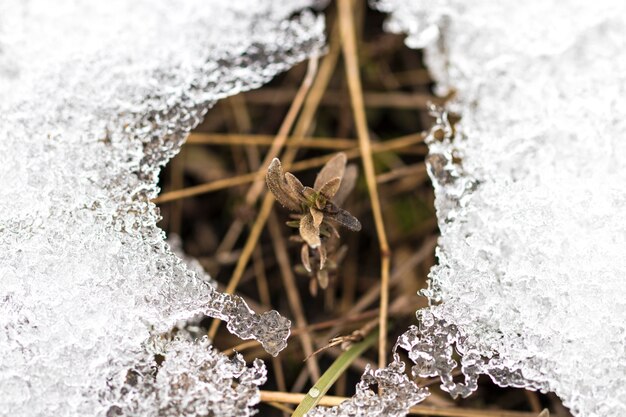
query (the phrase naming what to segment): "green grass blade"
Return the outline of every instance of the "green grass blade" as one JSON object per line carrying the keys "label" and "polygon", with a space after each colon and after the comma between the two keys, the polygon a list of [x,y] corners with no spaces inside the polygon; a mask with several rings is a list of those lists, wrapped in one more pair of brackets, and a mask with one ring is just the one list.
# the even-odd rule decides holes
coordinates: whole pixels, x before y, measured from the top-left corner
{"label": "green grass blade", "polygon": [[345,371],[351,363],[377,340],[378,330],[373,331],[360,342],[355,344],[337,358],[309,391],[293,413],[291,417],[302,417],[316,405],[332,386],[336,381]]}

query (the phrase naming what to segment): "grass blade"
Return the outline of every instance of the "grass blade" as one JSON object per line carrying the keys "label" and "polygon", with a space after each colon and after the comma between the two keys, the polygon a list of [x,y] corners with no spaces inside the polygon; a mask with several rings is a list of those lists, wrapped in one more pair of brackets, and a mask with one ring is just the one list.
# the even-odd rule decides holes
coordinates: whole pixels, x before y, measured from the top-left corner
{"label": "grass blade", "polygon": [[351,363],[376,341],[378,335],[378,331],[373,331],[360,342],[355,344],[337,358],[309,391],[293,413],[291,417],[303,417],[309,411],[318,404],[321,399],[337,380],[345,371]]}

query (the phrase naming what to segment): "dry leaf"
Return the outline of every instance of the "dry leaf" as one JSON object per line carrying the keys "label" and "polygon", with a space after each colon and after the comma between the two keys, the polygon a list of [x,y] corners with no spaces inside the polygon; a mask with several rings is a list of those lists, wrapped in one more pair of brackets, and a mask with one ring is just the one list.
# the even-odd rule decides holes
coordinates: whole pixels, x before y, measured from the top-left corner
{"label": "dry leaf", "polygon": [[325,268],[324,270],[320,270],[317,274],[317,278],[319,282],[319,286],[323,289],[325,289],[328,287],[329,279],[328,272]]}
{"label": "dry leaf", "polygon": [[338,153],[337,155],[327,162],[317,176],[314,185],[314,189],[318,192],[322,186],[332,179],[337,177],[341,179],[343,177],[347,160],[345,153]]}
{"label": "dry leaf", "polygon": [[351,164],[346,167],[344,175],[341,180],[341,184],[338,191],[334,195],[332,200],[336,205],[341,206],[345,201],[350,193],[354,188],[358,175],[358,168],[355,164]]}
{"label": "dry leaf", "polygon": [[348,212],[330,203],[327,207],[325,214],[326,217],[353,231],[361,231],[361,225],[358,219],[353,216]]}
{"label": "dry leaf", "polygon": [[311,273],[312,271],[310,260],[309,248],[307,244],[303,244],[301,250],[301,261],[307,272]]}
{"label": "dry leaf", "polygon": [[322,195],[328,200],[331,200],[335,195],[339,189],[342,181],[341,177],[335,177],[327,182],[320,188],[318,192]]}
{"label": "dry leaf", "polygon": [[310,212],[301,218],[299,231],[301,236],[306,243],[312,248],[316,248],[321,245],[320,232],[319,224],[316,225],[313,217]]}
{"label": "dry leaf", "polygon": [[313,207],[312,206],[309,210],[312,217],[315,225],[318,229],[318,231],[322,223],[324,218],[324,216],[323,212]]}
{"label": "dry leaf", "polygon": [[269,167],[266,177],[266,182],[268,187],[279,203],[289,209],[295,211],[300,211],[302,208],[298,198],[292,195],[285,179],[280,161],[276,158],[274,158]]}
{"label": "dry leaf", "polygon": [[284,174],[284,177],[291,193],[293,193],[293,197],[299,200],[303,199],[302,198],[302,193],[305,187],[293,174],[288,172]]}
{"label": "dry leaf", "polygon": [[325,246],[321,245],[318,250],[319,256],[320,257],[319,268],[320,271],[323,270],[326,264],[327,258],[327,250]]}
{"label": "dry leaf", "polygon": [[309,290],[311,295],[315,297],[317,295],[318,283],[316,279],[310,279],[309,284]]}
{"label": "dry leaf", "polygon": [[307,186],[305,186],[302,192],[303,197],[307,202],[308,205],[312,205],[314,204],[317,197],[317,194],[315,190]]}

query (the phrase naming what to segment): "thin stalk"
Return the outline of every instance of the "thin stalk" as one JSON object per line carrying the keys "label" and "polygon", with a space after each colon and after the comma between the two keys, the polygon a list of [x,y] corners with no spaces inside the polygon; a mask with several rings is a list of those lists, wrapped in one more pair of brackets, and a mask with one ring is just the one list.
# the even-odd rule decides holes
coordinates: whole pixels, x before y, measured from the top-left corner
{"label": "thin stalk", "polygon": [[[257,246],[254,251],[253,256],[253,266],[260,298],[262,303],[266,306],[271,307],[271,300],[268,282],[265,270],[265,264],[263,260],[263,256],[261,247]],[[280,358],[271,356],[272,364],[276,378],[277,388],[282,391],[286,391],[287,390],[282,362]]]}
{"label": "thin stalk", "polygon": [[[306,98],[302,112],[294,130],[296,140],[300,140],[311,124],[321,98],[327,86],[337,61],[338,51],[337,42],[331,40],[330,50],[323,62],[319,72],[315,78],[310,94]],[[274,202],[272,194],[268,192],[263,201],[261,209],[246,243],[229,283],[228,287],[233,289],[237,286],[254,247],[260,236],[262,229],[266,222]],[[206,184],[198,187],[194,190],[183,190],[176,195],[169,196],[174,199],[187,197],[219,189],[215,183],[212,190],[210,184]],[[242,229],[238,220],[232,224],[233,233],[228,233],[231,242],[235,242],[234,234],[238,236]],[[241,183],[251,182],[257,179],[257,173],[251,173],[238,178]],[[220,321],[216,319],[213,322],[209,331],[210,336],[216,334]],[[297,148],[287,150],[288,157],[282,160],[293,161]],[[285,142],[293,120],[289,119],[289,129],[285,129],[284,138],[279,134],[276,139]],[[232,247],[227,247],[222,243],[218,249],[225,251],[230,251]],[[232,186],[227,178],[220,186]],[[281,133],[287,121],[284,121],[280,129]],[[252,186],[247,196],[252,196]]]}
{"label": "thin stalk", "polygon": [[421,162],[414,165],[410,165],[395,169],[386,173],[378,175],[376,179],[378,184],[382,184],[398,179],[412,178],[416,177],[420,179],[427,176],[425,163]]}
{"label": "thin stalk", "polygon": [[[249,145],[267,147],[272,145],[275,137],[270,135],[226,134],[202,133],[191,133],[185,143],[187,145]],[[293,136],[289,136],[284,146],[287,148],[299,147],[299,148],[322,149],[334,150],[338,151],[352,148],[358,146],[357,140],[342,138],[318,137],[306,137],[296,141]]]}
{"label": "thin stalk", "polygon": [[[227,286],[224,291],[226,294],[233,294],[242,277],[248,262],[262,232],[265,225],[265,221],[269,215],[273,206],[274,200],[272,193],[267,193],[262,204],[257,217],[251,229],[247,240]],[[221,322],[219,319],[214,319],[208,333],[209,338],[212,340],[214,339]]]}
{"label": "thin stalk", "polygon": [[305,78],[298,91],[279,130],[256,175],[255,181],[246,194],[246,204],[251,205],[255,203],[262,192],[265,184],[264,180],[267,168],[273,159],[278,156],[285,143],[300,111],[305,101],[306,96],[310,89],[317,73],[319,59],[316,55],[309,60],[309,64]]}
{"label": "thin stalk", "polygon": [[292,414],[294,410],[289,407],[286,406],[281,403],[277,402],[267,402],[267,404],[283,412],[284,415],[288,415]]}
{"label": "thin stalk", "polygon": [[[444,104],[450,97],[440,97],[425,93],[390,92],[382,91],[369,91],[364,93],[364,104],[368,109],[382,108],[416,110],[427,110],[430,102],[439,105]],[[294,90],[290,88],[275,88],[268,87],[248,93],[248,102],[252,105],[261,105],[269,106],[283,105],[291,101],[294,94]],[[341,94],[333,92],[327,92],[320,103],[326,107],[337,107],[341,106]]]}
{"label": "thin stalk", "polygon": [[[203,184],[165,193],[154,199],[153,202],[157,204],[163,204],[185,198],[188,198],[252,182],[256,177],[256,173],[254,172],[238,176],[221,179]],[[381,142],[372,144],[371,149],[373,153],[379,153],[391,151],[397,151],[423,142],[424,134],[413,134]],[[287,158],[282,160],[284,169],[290,172],[298,172],[322,166],[335,155],[331,154],[299,161],[295,163],[289,162]],[[345,152],[348,159],[354,159],[360,156],[360,148],[352,148]]]}
{"label": "thin stalk", "polygon": [[[308,325],[303,308],[303,304],[298,291],[296,280],[290,265],[288,255],[288,249],[281,231],[281,225],[275,213],[275,212],[270,213],[268,226],[276,258],[278,262],[282,280],[287,296],[288,302],[296,323],[296,327],[299,331],[298,337],[300,338],[305,357],[313,355],[314,349],[313,341],[309,332],[306,330]],[[312,357],[311,360],[307,360],[306,364],[312,378],[316,381],[320,376],[320,369],[316,358]]]}
{"label": "thin stalk", "polygon": [[354,117],[367,184],[381,253],[381,289],[379,327],[379,346],[378,365],[382,369],[386,364],[388,306],[389,302],[389,286],[390,252],[383,219],[381,206],[376,183],[376,178],[373,161],[372,152],[364,105],[362,87],[360,78],[352,0],[338,0],[338,14],[345,66]]}
{"label": "thin stalk", "polygon": [[[284,157],[282,158],[283,162],[292,162],[298,149],[297,145],[309,130],[321,98],[326,90],[331,76],[336,65],[339,50],[339,46],[336,40],[337,36],[332,36],[329,51],[322,63],[303,105],[302,111],[294,128],[292,140],[294,146],[288,149]],[[232,224],[227,233],[226,237],[218,247],[218,252],[226,252],[231,251],[234,244],[238,239],[243,228],[240,220],[236,219]],[[250,206],[253,201],[248,198],[254,197],[255,202],[257,197],[249,193],[246,198],[246,201]],[[335,25],[333,31],[333,35],[338,30]],[[285,121],[280,129],[282,131]]]}
{"label": "thin stalk", "polygon": [[[536,413],[501,410],[482,410],[458,407],[441,407],[419,406],[414,406],[409,409],[409,415],[418,415],[444,417],[537,417]],[[266,391],[260,390],[261,402],[278,402],[290,404],[298,404],[302,402],[308,394],[279,392],[273,391]],[[336,406],[349,399],[345,397],[331,396],[325,396],[318,401],[318,405],[329,407]],[[292,417],[296,415],[295,412]]]}

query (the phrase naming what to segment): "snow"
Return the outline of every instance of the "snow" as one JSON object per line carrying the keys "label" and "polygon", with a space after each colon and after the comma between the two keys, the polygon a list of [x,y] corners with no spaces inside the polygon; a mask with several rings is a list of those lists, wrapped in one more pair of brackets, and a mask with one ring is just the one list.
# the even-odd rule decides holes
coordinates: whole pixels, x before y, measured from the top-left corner
{"label": "snow", "polygon": [[[619,1],[461,1],[377,0],[374,7],[391,14],[386,26],[389,31],[408,33],[407,46],[425,49],[428,66],[436,80],[438,93],[455,92],[455,100],[447,107],[462,118],[452,131],[446,124],[445,114],[438,111],[438,129],[446,134],[429,135],[428,169],[436,192],[436,205],[441,235],[437,248],[438,264],[431,270],[429,288],[423,293],[430,299],[430,307],[418,312],[418,323],[398,339],[397,349],[406,350],[411,360],[413,377],[440,377],[442,388],[455,396],[468,396],[475,390],[478,376],[484,373],[499,385],[555,392],[576,417],[620,417],[626,415],[626,196],[626,139],[626,3]],[[343,407],[351,406],[353,414],[336,409],[320,409],[312,415],[387,415],[379,405],[396,392],[401,400],[417,393],[388,387],[381,397],[366,404],[358,401],[361,391]],[[463,382],[452,381],[452,371],[461,369]]]}
{"label": "snow", "polygon": [[[202,313],[228,320],[228,328],[242,338],[257,338],[272,355],[284,348],[290,323],[276,312],[254,313],[239,298],[217,293],[208,277],[173,253],[157,225],[158,211],[150,201],[157,195],[157,172],[179,149],[185,137],[216,100],[263,84],[277,73],[321,50],[324,22],[309,12],[292,14],[311,4],[308,0],[279,3],[252,1],[82,1],[7,0],[0,4],[0,416],[89,415],[193,415],[207,408],[217,415],[250,415],[266,371],[258,361],[248,368],[237,355],[231,360],[210,347],[209,341],[186,334],[184,323]],[[387,30],[407,33],[409,47],[424,48],[439,93],[456,92],[449,109],[462,118],[452,131],[443,112],[437,112],[443,140],[430,135],[428,165],[435,191],[441,237],[427,295],[432,305],[418,313],[418,323],[399,338],[396,347],[409,353],[412,377],[441,377],[443,389],[455,396],[470,396],[481,373],[502,385],[556,392],[576,417],[626,416],[626,300],[623,282],[626,265],[626,166],[620,158],[626,153],[626,4],[620,1],[544,0],[491,2],[378,0],[375,7],[390,13]],[[396,353],[388,368],[366,371],[354,397],[335,409],[317,408],[310,415],[401,416],[429,394],[404,373],[405,364]],[[460,367],[465,381],[452,381],[452,372]],[[179,329],[177,337],[164,336],[173,328]]]}
{"label": "snow", "polygon": [[[324,42],[324,21],[305,9],[312,1],[283,2],[178,0],[149,1],[7,0],[0,3],[0,416],[136,415],[137,409],[153,415],[194,415],[193,406],[224,398],[223,408],[210,406],[215,415],[249,415],[251,406],[258,400],[258,385],[265,380],[259,362],[249,368],[237,361],[224,373],[219,363],[231,361],[209,347],[206,340],[169,339],[163,334],[201,313],[226,320],[230,331],[245,339],[256,338],[274,356],[285,347],[291,323],[274,311],[256,314],[239,298],[218,293],[206,276],[189,267],[170,250],[158,225],[158,209],[149,201],[158,194],[157,179],[160,168],[177,153],[186,136],[218,99],[262,85],[275,75],[314,54],[319,54]],[[145,379],[145,390],[127,382],[132,368]],[[153,375],[156,352],[166,357],[157,375]],[[181,379],[196,381],[180,387]],[[152,347],[156,342],[164,344],[158,351]]]}

